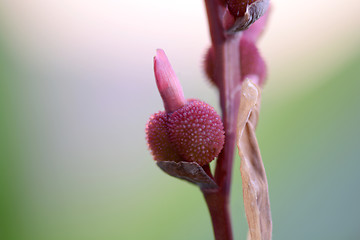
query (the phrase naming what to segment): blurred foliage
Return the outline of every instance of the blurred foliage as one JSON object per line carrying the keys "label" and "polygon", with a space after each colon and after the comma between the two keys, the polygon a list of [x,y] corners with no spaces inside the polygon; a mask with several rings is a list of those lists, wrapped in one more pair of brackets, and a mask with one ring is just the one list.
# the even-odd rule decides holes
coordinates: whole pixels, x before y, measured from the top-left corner
{"label": "blurred foliage", "polygon": [[[360,200],[360,193],[357,189],[360,179],[358,172],[360,165],[359,161],[360,151],[359,147],[360,141],[360,113],[359,109],[360,96],[358,92],[360,85],[360,53],[341,69],[333,74],[331,78],[321,86],[309,92],[297,99],[285,99],[283,106],[278,106],[262,115],[262,121],[258,133],[261,148],[269,178],[270,189],[274,226],[274,239],[359,239],[360,235],[357,219],[360,213],[360,209],[357,204]],[[263,108],[273,108],[265,103]]]}
{"label": "blurred foliage", "polygon": [[18,181],[17,168],[19,157],[19,148],[17,138],[17,131],[14,102],[14,96],[11,87],[12,80],[14,80],[11,74],[12,72],[9,56],[3,47],[1,36],[0,38],[0,239],[16,239],[17,226],[19,222],[17,217],[19,214],[17,207],[17,192],[18,188],[17,185]]}

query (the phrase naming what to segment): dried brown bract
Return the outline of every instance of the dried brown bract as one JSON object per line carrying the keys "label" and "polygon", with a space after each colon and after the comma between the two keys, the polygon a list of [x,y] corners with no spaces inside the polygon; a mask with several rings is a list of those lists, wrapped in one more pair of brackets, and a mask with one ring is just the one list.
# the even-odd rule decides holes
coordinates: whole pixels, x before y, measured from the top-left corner
{"label": "dried brown bract", "polygon": [[240,169],[242,178],[244,204],[249,228],[249,238],[252,240],[271,240],[272,234],[272,224],[267,179],[258,144],[255,133],[255,129],[257,124],[260,104],[261,93],[259,88],[249,80],[246,80],[242,85],[242,92],[238,118],[237,130],[238,136],[237,144],[241,161],[241,165]]}
{"label": "dried brown bract", "polygon": [[[266,12],[269,6],[269,0],[246,1],[240,0],[235,0],[236,4],[235,3],[235,8],[231,11],[233,15],[236,14],[235,17],[235,21],[233,25],[229,30],[228,28],[228,33],[233,33],[247,29]],[[244,6],[244,2],[247,2],[246,8],[242,7]]]}
{"label": "dried brown bract", "polygon": [[160,161],[156,163],[162,170],[171,176],[182,179],[195,184],[199,186],[202,189],[214,189],[218,188],[217,184],[215,182],[205,171],[200,165],[195,162],[182,162],[164,161]]}

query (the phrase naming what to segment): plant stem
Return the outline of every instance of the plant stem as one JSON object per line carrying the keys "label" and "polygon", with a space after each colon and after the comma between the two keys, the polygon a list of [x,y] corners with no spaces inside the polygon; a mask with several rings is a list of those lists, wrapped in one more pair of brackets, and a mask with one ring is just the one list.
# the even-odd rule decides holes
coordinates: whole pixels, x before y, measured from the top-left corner
{"label": "plant stem", "polygon": [[240,60],[239,41],[242,33],[227,35],[222,23],[221,14],[224,11],[217,0],[205,0],[212,44],[215,53],[214,64],[214,77],[220,92],[220,105],[222,110],[225,133],[225,145],[218,158],[215,173],[215,180],[219,187],[219,189],[209,192],[202,190],[210,212],[216,240],[233,240],[232,234],[231,223],[229,209],[229,198],[230,192],[233,161],[236,137],[236,122],[239,105],[241,84],[240,86]]}
{"label": "plant stem", "polygon": [[239,39],[240,35],[230,37],[219,49],[215,48],[216,65],[220,66],[219,69],[215,69],[215,76],[219,82],[220,99],[220,103],[222,111],[225,131],[225,144],[223,149],[218,158],[215,173],[215,180],[227,196],[230,192],[231,178],[236,136],[236,123],[240,97],[240,66]]}
{"label": "plant stem", "polygon": [[229,215],[228,197],[221,194],[217,191],[213,191],[209,190],[210,191],[203,190],[203,194],[205,198],[211,217],[215,238],[217,240],[233,240],[232,234],[230,214]]}

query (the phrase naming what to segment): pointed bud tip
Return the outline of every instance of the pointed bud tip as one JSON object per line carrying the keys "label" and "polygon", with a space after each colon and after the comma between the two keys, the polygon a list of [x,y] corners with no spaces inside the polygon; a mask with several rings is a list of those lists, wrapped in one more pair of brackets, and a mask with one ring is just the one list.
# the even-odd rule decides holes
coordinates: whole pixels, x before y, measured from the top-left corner
{"label": "pointed bud tip", "polygon": [[170,113],[181,107],[185,105],[186,102],[181,85],[165,53],[162,49],[156,49],[156,55],[154,58],[154,69],[155,77],[158,89],[163,100],[164,105],[166,112]]}
{"label": "pointed bud tip", "polygon": [[156,49],[156,56],[153,58],[157,58],[166,59],[167,61],[167,57],[163,49]]}

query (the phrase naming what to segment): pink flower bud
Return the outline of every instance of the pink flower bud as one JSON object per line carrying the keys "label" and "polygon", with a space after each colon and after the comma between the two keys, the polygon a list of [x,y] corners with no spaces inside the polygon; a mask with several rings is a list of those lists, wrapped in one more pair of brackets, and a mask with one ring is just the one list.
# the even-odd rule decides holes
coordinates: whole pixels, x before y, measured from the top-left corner
{"label": "pink flower bud", "polygon": [[159,161],[174,161],[176,162],[181,161],[181,157],[179,156],[170,142],[168,134],[168,115],[163,110],[151,116],[146,126],[146,137],[148,144],[150,150],[153,156],[154,160]]}
{"label": "pink flower bud", "polygon": [[211,162],[219,154],[223,147],[225,138],[223,124],[220,117],[212,107],[204,102],[197,100],[189,100],[187,104],[170,114],[163,112],[157,113],[151,116],[146,126],[146,136],[149,148],[153,156],[155,161],[173,161],[177,162],[182,161],[195,162],[202,166]]}
{"label": "pink flower bud", "polygon": [[184,106],[186,101],[183,92],[182,88],[168,59],[163,50],[157,49],[157,54],[154,58],[154,69],[157,86],[161,96],[163,100],[164,106],[167,113],[170,113],[183,106]]}
{"label": "pink flower bud", "polygon": [[210,82],[216,86],[218,86],[216,79],[214,75],[215,67],[215,62],[214,58],[215,58],[214,48],[212,47],[210,47],[207,51],[205,56],[204,61],[203,67],[206,75],[210,81]]}
{"label": "pink flower bud", "polygon": [[240,53],[241,81],[243,81],[247,78],[249,78],[255,83],[260,86],[264,86],[263,85],[266,79],[267,71],[266,65],[257,48],[254,42],[251,41],[246,38],[242,38],[240,42]]}
{"label": "pink flower bud", "polygon": [[160,93],[163,100],[166,112],[160,112],[151,116],[146,126],[146,137],[149,148],[153,156],[155,161],[176,161],[195,162],[202,166],[211,162],[220,152],[224,144],[224,127],[220,117],[212,107],[201,101],[192,99],[188,101],[185,100],[181,86],[165,54],[162,50],[157,50],[157,54],[154,59],[154,67],[156,82]]}

